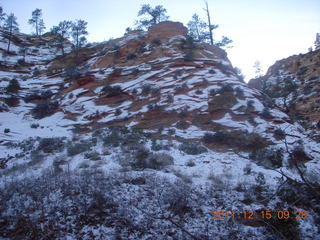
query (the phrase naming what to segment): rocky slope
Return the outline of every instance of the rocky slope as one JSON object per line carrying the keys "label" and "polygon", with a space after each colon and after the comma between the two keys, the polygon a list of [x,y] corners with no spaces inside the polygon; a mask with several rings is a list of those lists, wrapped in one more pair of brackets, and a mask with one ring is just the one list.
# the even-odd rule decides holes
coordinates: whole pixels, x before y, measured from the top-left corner
{"label": "rocky slope", "polygon": [[[291,235],[300,232],[302,238],[311,239],[320,232],[313,226],[319,220],[313,215],[319,206],[290,201],[297,198],[296,192],[300,192],[304,202],[314,201],[319,196],[311,194],[303,181],[304,175],[313,185],[319,172],[320,151],[316,142],[309,137],[304,128],[285,113],[282,105],[275,105],[267,95],[240,80],[223,50],[217,47],[193,42],[187,35],[187,29],[180,23],[164,22],[152,27],[148,32],[134,31],[121,38],[102,43],[88,45],[77,52],[71,50],[71,45],[66,46],[67,55],[56,57],[57,50],[53,45],[52,36],[47,35],[38,39],[22,34],[17,35],[10,54],[5,53],[6,41],[0,42],[0,50],[4,60],[1,64],[0,127],[1,178],[5,189],[2,198],[11,200],[1,203],[3,237],[35,236],[63,239],[68,238],[105,238],[110,235],[114,239],[205,239],[252,236],[256,239],[265,239],[264,231],[278,239],[291,225],[295,227]],[[308,211],[312,216],[299,222],[285,222],[285,229],[274,229],[267,226],[279,226],[277,219],[268,225],[257,219],[244,219],[241,215],[242,210],[280,209],[289,207]],[[210,212],[216,210],[232,210],[240,214],[236,220],[231,218],[210,221]],[[42,206],[42,214],[25,206],[16,207],[17,202],[25,202],[26,197],[32,206]],[[16,181],[21,178],[32,187],[39,180],[41,190],[34,187],[28,192],[26,185],[8,181],[10,177]],[[25,221],[33,226],[18,232]],[[25,56],[18,50],[23,46],[28,46]],[[20,212],[25,218],[15,219],[15,211]],[[69,209],[80,208],[83,214],[76,214]],[[109,204],[101,210],[98,206],[100,201]],[[288,190],[278,186],[285,186],[291,190],[292,198],[287,195]],[[49,231],[52,222],[58,231]],[[18,81],[20,88],[11,82],[14,78]],[[11,191],[11,184],[20,185]],[[86,199],[88,204],[82,205],[81,199]],[[66,181],[71,184],[67,187],[61,183]],[[27,191],[22,197],[16,193]],[[35,226],[43,220],[41,228]],[[231,224],[226,228],[224,220]],[[81,173],[89,173],[85,178]],[[54,214],[51,209],[59,209]]]}
{"label": "rocky slope", "polygon": [[320,137],[319,133],[320,127],[320,76],[320,50],[316,50],[305,54],[296,55],[279,61],[270,67],[266,75],[258,79],[254,79],[249,82],[249,85],[262,91],[269,95],[274,100],[276,105],[289,114],[293,119],[298,120],[307,128],[311,131],[310,136],[319,141]]}

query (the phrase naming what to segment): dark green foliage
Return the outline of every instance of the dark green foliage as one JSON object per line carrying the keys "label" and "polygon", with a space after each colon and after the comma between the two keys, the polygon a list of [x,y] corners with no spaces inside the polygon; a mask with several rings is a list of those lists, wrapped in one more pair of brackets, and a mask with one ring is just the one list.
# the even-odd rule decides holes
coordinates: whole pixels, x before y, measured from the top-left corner
{"label": "dark green foliage", "polygon": [[235,90],[237,95],[241,97],[244,96],[244,92],[242,88],[238,87],[236,87]]}
{"label": "dark green foliage", "polygon": [[16,107],[19,103],[19,98],[14,96],[10,96],[9,98],[5,98],[4,100],[6,104],[10,107]]}
{"label": "dark green foliage", "polygon": [[42,138],[41,140],[40,138],[39,144],[37,148],[37,151],[42,151],[45,153],[50,153],[59,152],[63,151],[63,150],[65,146],[64,139],[62,138]]}
{"label": "dark green foliage", "polygon": [[[291,212],[290,213],[290,218],[286,219],[280,219],[276,216],[274,216],[270,219],[265,219],[265,222],[266,232],[275,236],[280,239],[296,240],[300,240],[299,222],[295,219],[296,215],[294,212],[296,211],[290,207],[287,211]],[[284,209],[280,209],[277,211],[285,211]]]}
{"label": "dark green foliage", "polygon": [[184,60],[187,61],[193,61],[194,59],[194,54],[191,52],[189,52],[184,55]]}
{"label": "dark green foliage", "polygon": [[210,74],[215,74],[217,72],[215,70],[211,69],[209,71]]}
{"label": "dark green foliage", "polygon": [[142,28],[147,29],[150,27],[163,21],[166,21],[169,17],[166,15],[165,15],[167,11],[162,5],[158,5],[153,8],[148,4],[143,4],[141,7],[141,8],[138,13],[138,16],[144,16],[143,18],[139,19],[136,23],[138,26],[138,28]]}
{"label": "dark green foliage", "polygon": [[174,89],[175,93],[177,93],[177,94],[185,92],[188,88],[187,84],[184,83],[184,84],[176,86]]}
{"label": "dark green foliage", "polygon": [[214,134],[210,133],[205,133],[205,134],[202,139],[204,143],[209,144],[214,143],[216,140],[216,138]]}
{"label": "dark green foliage", "polygon": [[248,121],[251,125],[256,126],[257,124],[257,122],[256,122],[254,117],[253,116],[249,116]]}
{"label": "dark green foliage", "polygon": [[219,93],[221,94],[228,93],[232,93],[234,91],[233,87],[229,84],[225,84],[219,89]]}
{"label": "dark green foliage", "polygon": [[250,159],[254,160],[259,164],[269,167],[273,167],[278,168],[282,166],[283,158],[283,150],[281,149],[260,149],[255,151],[254,151],[249,155]]}
{"label": "dark green foliage", "polygon": [[126,57],[128,59],[126,60],[131,60],[137,58],[137,55],[134,53],[128,53]]}
{"label": "dark green foliage", "polygon": [[73,79],[76,78],[80,77],[81,75],[81,74],[76,66],[70,66],[66,68],[65,69],[64,77]]}
{"label": "dark green foliage", "polygon": [[142,87],[142,92],[141,93],[145,95],[148,95],[150,93],[151,89],[152,89],[150,84],[144,84]]}
{"label": "dark green foliage", "polygon": [[192,50],[191,51],[195,49],[196,47],[196,45],[193,38],[194,37],[188,36],[186,38],[181,40],[181,49],[184,50],[190,50],[188,51]]}
{"label": "dark green foliage", "polygon": [[38,68],[34,68],[33,73],[32,72],[33,77],[36,77],[40,75],[40,72]]}
{"label": "dark green foliage", "polygon": [[112,97],[117,96],[122,94],[123,92],[120,86],[116,85],[115,86],[105,85],[107,86],[103,87],[101,91],[107,94],[109,96],[107,97]]}
{"label": "dark green foliage", "polygon": [[16,79],[12,79],[9,83],[7,87],[6,86],[6,91],[10,93],[17,93],[21,88],[18,81]]}
{"label": "dark green foliage", "polygon": [[31,93],[25,96],[24,99],[25,102],[29,102],[35,100],[47,100],[51,98],[54,94],[53,93],[51,90],[47,90],[42,92],[36,91]]}
{"label": "dark green foliage", "polygon": [[269,108],[265,107],[265,109],[264,107],[261,113],[262,116],[268,119],[272,118],[272,116],[270,112]]}
{"label": "dark green foliage", "polygon": [[161,40],[158,38],[154,38],[153,40],[152,38],[151,44],[156,46],[160,46],[161,44]]}
{"label": "dark green foliage", "polygon": [[158,169],[159,170],[166,166],[174,164],[173,159],[170,155],[169,155],[165,153],[151,153],[145,148],[139,148],[138,150],[134,151],[130,164],[133,169],[138,170],[142,170],[146,168],[154,169]]}
{"label": "dark green foliage", "polygon": [[49,116],[55,113],[59,106],[58,102],[56,101],[46,101],[38,104],[32,109],[32,116],[33,114],[34,118],[39,119]]}
{"label": "dark green foliage", "polygon": [[67,144],[69,145],[67,149],[68,156],[73,156],[90,150],[92,146],[92,143],[89,141],[81,141],[81,142],[73,144],[71,143]]}
{"label": "dark green foliage", "polygon": [[4,132],[5,134],[10,132],[10,129],[6,128],[5,127]]}
{"label": "dark green foliage", "polygon": [[254,101],[252,100],[248,100],[247,103],[247,107],[253,107],[254,105]]}
{"label": "dark green foliage", "polygon": [[199,89],[198,88],[195,92],[195,94],[199,95],[203,94],[203,91]]}
{"label": "dark green foliage", "polygon": [[33,128],[37,129],[39,126],[40,125],[36,123],[32,123],[30,126],[32,128]]}
{"label": "dark green foliage", "polygon": [[187,143],[183,143],[179,146],[179,150],[182,151],[187,154],[192,155],[196,155],[201,154],[208,151],[208,150],[199,143],[189,142],[185,142]]}
{"label": "dark green foliage", "polygon": [[288,160],[289,160],[289,166],[292,167],[298,165],[307,161],[313,160],[312,159],[305,151],[303,145],[298,145],[300,146],[295,146],[291,152],[290,156]]}
{"label": "dark green foliage", "polygon": [[203,139],[202,139],[204,143],[210,144],[214,143],[216,144],[227,145],[227,146],[241,150],[248,151],[253,151],[264,148],[264,147],[268,146],[268,142],[262,137],[258,134],[254,132],[250,133],[246,131],[225,131],[221,130],[214,133],[215,134],[209,133],[205,133]]}
{"label": "dark green foliage", "polygon": [[103,137],[103,141],[105,146],[110,146],[117,147],[121,145],[123,146],[125,145],[129,145],[135,143],[140,143],[145,141],[145,137],[143,131],[136,129],[129,130],[125,128],[118,128],[114,127],[116,128],[111,128],[107,135]]}
{"label": "dark green foliage", "polygon": [[286,133],[280,128],[277,128],[274,132],[274,137],[278,140],[282,140],[286,137]]}

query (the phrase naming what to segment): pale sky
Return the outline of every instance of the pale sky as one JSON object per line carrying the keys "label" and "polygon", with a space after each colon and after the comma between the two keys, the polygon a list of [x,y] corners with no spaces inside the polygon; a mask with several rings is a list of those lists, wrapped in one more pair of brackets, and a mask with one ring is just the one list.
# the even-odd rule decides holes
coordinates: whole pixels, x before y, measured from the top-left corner
{"label": "pale sky", "polygon": [[[233,48],[227,50],[229,58],[234,66],[240,68],[248,81],[254,74],[253,65],[256,60],[260,61],[265,72],[275,61],[300,53],[306,53],[313,44],[317,32],[320,32],[320,0],[315,0],[207,0],[214,24],[219,24],[219,28],[215,32],[217,38],[224,34],[234,41]],[[63,20],[69,20],[82,19],[88,22],[88,40],[92,42],[98,42],[123,36],[126,28],[133,25],[142,4],[148,3],[153,6],[162,5],[167,9],[167,13],[172,21],[178,21],[186,24],[195,12],[205,20],[204,0],[74,0],[0,0],[0,4],[6,13],[13,13],[17,16],[21,31],[25,33],[31,33],[33,28],[27,23],[32,11],[37,7],[43,10],[43,18],[48,30]]]}

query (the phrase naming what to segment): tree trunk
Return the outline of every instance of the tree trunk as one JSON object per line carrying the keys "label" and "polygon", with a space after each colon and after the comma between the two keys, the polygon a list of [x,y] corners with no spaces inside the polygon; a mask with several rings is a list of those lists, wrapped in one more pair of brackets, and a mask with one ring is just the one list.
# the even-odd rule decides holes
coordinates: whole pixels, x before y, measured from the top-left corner
{"label": "tree trunk", "polygon": [[210,42],[212,46],[213,44],[213,37],[211,25],[210,12],[209,14],[208,4],[206,0],[205,4],[206,2],[206,9],[205,9],[207,13],[208,21],[208,25],[210,37]]}

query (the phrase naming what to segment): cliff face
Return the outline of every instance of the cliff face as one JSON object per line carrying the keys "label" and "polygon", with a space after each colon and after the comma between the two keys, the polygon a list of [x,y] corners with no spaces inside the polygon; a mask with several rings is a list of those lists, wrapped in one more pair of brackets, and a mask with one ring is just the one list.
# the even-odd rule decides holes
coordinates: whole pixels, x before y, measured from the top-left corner
{"label": "cliff face", "polygon": [[259,89],[266,93],[275,101],[276,105],[280,107],[294,119],[301,121],[308,129],[313,130],[312,135],[318,139],[320,127],[320,56],[320,51],[316,50],[305,54],[296,55],[279,61],[269,68],[267,74],[259,79],[254,79],[249,82],[249,86]]}
{"label": "cliff face", "polygon": [[[303,60],[297,68],[299,56],[278,62],[256,86],[259,90],[247,85],[236,73],[224,50],[217,47],[195,42],[187,36],[187,30],[181,23],[163,22],[152,27],[148,32],[134,31],[120,38],[101,43],[87,45],[76,52],[72,51],[70,42],[66,44],[66,56],[60,56],[60,51],[54,45],[53,36],[48,35],[37,38],[22,34],[17,34],[10,53],[6,53],[6,40],[0,40],[0,51],[4,60],[1,64],[0,101],[0,178],[4,183],[10,175],[14,179],[24,179],[28,176],[42,176],[38,180],[51,186],[40,191],[31,187],[30,194],[40,194],[38,198],[30,197],[32,203],[47,211],[46,204],[54,209],[56,203],[62,206],[61,212],[69,216],[61,220],[64,227],[51,233],[69,232],[74,239],[89,239],[88,229],[98,228],[104,240],[109,236],[120,236],[124,239],[148,238],[161,239],[171,236],[176,239],[186,239],[186,229],[193,239],[211,239],[226,224],[219,222],[208,231],[206,214],[212,207],[245,209],[252,204],[257,209],[276,209],[280,200],[296,197],[296,192],[278,191],[279,181],[289,188],[300,193],[301,189],[286,182],[302,184],[299,175],[293,168],[296,162],[303,167],[305,174],[311,175],[319,172],[320,151],[318,145],[295,119],[289,116],[292,96],[290,91],[273,103],[265,93],[261,92],[262,86],[270,92],[280,92],[282,85],[273,81],[295,82],[291,89],[303,88],[303,79],[317,89],[317,74],[318,52],[312,53],[312,61]],[[4,202],[0,212],[6,220],[1,226],[7,237],[14,236],[19,226],[10,222],[16,199],[14,194],[2,198],[13,200]],[[239,219],[238,234],[246,234],[247,225],[257,227],[252,236],[256,239],[262,239],[265,223],[258,220]],[[71,182],[81,189],[64,189],[58,184],[65,181]],[[68,210],[82,208],[83,199],[87,199],[85,216]],[[38,204],[35,199],[47,198],[41,193],[59,200]],[[224,229],[220,239],[224,239],[235,229]],[[124,209],[135,209],[130,216],[123,216]],[[305,207],[286,200],[289,207]],[[279,179],[284,178],[281,172],[292,179],[283,183]],[[310,236],[316,236],[318,230],[310,229]],[[38,226],[37,221],[30,215],[33,226]],[[48,171],[53,174],[46,178],[42,171]],[[311,202],[316,198],[303,192]],[[150,221],[150,216],[156,216],[157,221]],[[80,193],[69,196],[70,191]],[[64,177],[66,173],[70,174],[67,181]],[[46,218],[44,224],[52,224]],[[28,49],[24,52],[19,50],[24,47]],[[55,189],[53,194],[47,189]],[[29,216],[28,208],[24,216]],[[315,220],[310,218],[310,226]],[[275,198],[268,200],[268,195]]]}

